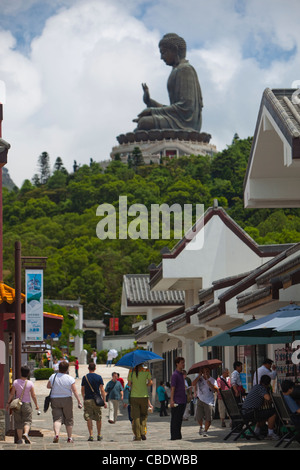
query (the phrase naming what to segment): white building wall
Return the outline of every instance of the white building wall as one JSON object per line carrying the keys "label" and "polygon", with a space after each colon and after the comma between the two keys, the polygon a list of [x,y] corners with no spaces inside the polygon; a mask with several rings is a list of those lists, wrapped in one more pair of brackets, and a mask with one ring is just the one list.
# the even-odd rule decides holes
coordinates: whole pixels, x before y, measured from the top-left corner
{"label": "white building wall", "polygon": [[236,235],[230,230],[218,216],[213,216],[204,227],[204,242],[203,246],[197,243],[198,238],[201,242],[203,234],[196,234],[196,242],[191,241],[183,251],[175,258],[170,259],[168,258],[163,259],[163,274],[164,278],[174,278],[174,283],[177,278],[183,279],[202,278],[202,289],[211,286],[212,282],[230,276],[249,271],[263,264],[268,258],[261,258],[251,249]]}

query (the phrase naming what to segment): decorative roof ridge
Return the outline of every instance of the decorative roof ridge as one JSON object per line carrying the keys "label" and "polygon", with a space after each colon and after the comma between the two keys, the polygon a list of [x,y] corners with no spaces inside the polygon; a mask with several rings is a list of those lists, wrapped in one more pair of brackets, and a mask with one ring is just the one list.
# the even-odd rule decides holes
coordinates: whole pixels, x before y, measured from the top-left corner
{"label": "decorative roof ridge", "polygon": [[[0,303],[6,302],[10,304],[12,304],[15,300],[15,289],[9,286],[2,281],[0,281]],[[25,294],[21,293],[21,303],[24,303],[25,301]]]}
{"label": "decorative roof ridge", "polygon": [[[284,122],[289,132],[292,136],[296,138],[300,136],[300,132],[299,131],[295,125],[292,120],[288,115],[286,111],[280,102],[278,98],[279,90],[275,89],[271,90],[270,88],[266,88],[264,92],[264,95],[267,99],[280,119]],[[282,91],[286,92],[286,90],[282,90]]]}

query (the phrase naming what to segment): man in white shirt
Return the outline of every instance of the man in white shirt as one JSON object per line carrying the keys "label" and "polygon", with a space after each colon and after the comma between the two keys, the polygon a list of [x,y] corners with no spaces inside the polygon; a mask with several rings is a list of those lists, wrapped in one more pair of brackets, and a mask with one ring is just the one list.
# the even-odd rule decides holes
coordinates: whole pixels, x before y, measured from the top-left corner
{"label": "man in white shirt", "polygon": [[[267,357],[264,361],[262,366],[258,368],[257,373],[258,374],[254,373],[253,382],[253,386],[260,382],[260,380],[263,375],[267,375],[270,376],[271,380],[275,380],[277,374],[276,370],[276,366],[274,365],[272,360],[268,358]],[[257,381],[258,378],[258,383]]]}
{"label": "man in white shirt", "polygon": [[196,413],[196,418],[200,426],[199,434],[201,435],[202,433],[203,417],[205,420],[205,425],[203,435],[203,437],[207,437],[209,428],[213,418],[214,402],[214,392],[218,392],[218,386],[216,380],[210,376],[210,369],[206,366],[196,379],[192,382],[192,386],[197,386],[197,397],[198,397]]}

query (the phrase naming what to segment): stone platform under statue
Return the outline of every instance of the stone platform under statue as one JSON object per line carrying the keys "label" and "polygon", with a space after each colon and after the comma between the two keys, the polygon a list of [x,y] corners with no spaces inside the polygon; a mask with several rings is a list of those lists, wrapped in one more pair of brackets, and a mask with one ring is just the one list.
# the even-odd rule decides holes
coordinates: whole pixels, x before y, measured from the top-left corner
{"label": "stone platform under statue", "polygon": [[144,164],[159,163],[161,157],[177,157],[193,155],[212,155],[217,152],[216,146],[209,143],[211,135],[203,132],[167,129],[162,130],[158,129],[154,129],[148,131],[140,130],[119,135],[117,138],[119,145],[113,147],[110,157],[114,160],[117,154],[125,164],[129,156],[135,147],[139,147],[143,153]]}

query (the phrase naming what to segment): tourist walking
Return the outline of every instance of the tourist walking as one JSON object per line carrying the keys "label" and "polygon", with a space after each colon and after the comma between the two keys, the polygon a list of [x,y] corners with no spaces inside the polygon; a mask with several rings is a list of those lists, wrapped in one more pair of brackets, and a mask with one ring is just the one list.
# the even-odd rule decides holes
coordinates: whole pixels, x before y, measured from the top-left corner
{"label": "tourist walking", "polygon": [[15,426],[17,433],[17,444],[22,444],[24,439],[26,444],[31,444],[29,437],[29,433],[32,422],[32,412],[31,397],[35,405],[37,411],[39,408],[36,397],[33,382],[29,380],[30,374],[30,368],[26,365],[21,366],[21,377],[13,381],[6,408],[8,412],[11,402],[17,397],[22,403],[19,409],[15,408],[13,409]]}
{"label": "tourist walking", "polygon": [[224,402],[221,395],[220,390],[227,390],[231,388],[231,385],[228,368],[224,368],[221,375],[217,378],[217,384],[219,389],[217,398],[218,408],[220,418],[222,427],[226,427],[225,419],[226,417],[226,410]]}
{"label": "tourist walking", "polygon": [[94,350],[91,356],[92,359],[95,365],[97,364],[97,352],[98,351]]}
{"label": "tourist walking", "polygon": [[166,392],[163,380],[162,382],[161,380],[160,385],[157,389],[158,400],[159,400],[161,406],[160,407],[160,416],[168,416],[166,408]]}
{"label": "tourist walking", "polygon": [[75,378],[79,378],[79,364],[78,357],[76,357],[75,360],[74,364],[75,368]]}
{"label": "tourist walking", "polygon": [[109,367],[107,366],[111,367],[113,359],[114,359],[115,355],[114,351],[110,350],[109,350],[107,354],[107,361],[106,366]]}
{"label": "tourist walking", "polygon": [[182,357],[177,357],[175,360],[175,365],[176,369],[172,375],[171,382],[171,395],[170,399],[171,415],[171,421],[170,425],[171,439],[172,440],[182,439],[181,429],[183,417],[186,405],[186,398],[185,381],[184,377],[183,372],[185,365],[185,359]]}
{"label": "tourist walking", "polygon": [[82,404],[75,385],[75,379],[68,374],[69,368],[69,363],[65,361],[61,361],[59,364],[59,369],[58,373],[52,374],[49,379],[47,386],[48,389],[51,389],[51,404],[53,420],[53,427],[55,436],[53,442],[57,443],[59,440],[60,429],[62,424],[65,424],[67,433],[67,442],[73,443],[72,432],[74,422],[73,415],[73,404],[72,395],[73,393],[78,403],[79,408],[81,408]]}
{"label": "tourist walking", "polygon": [[130,409],[132,421],[132,425],[134,436],[134,441],[146,440],[147,419],[148,413],[148,388],[153,383],[151,374],[149,370],[145,368],[140,364],[129,371],[128,378],[128,385],[131,389],[130,394]]}
{"label": "tourist walking", "polygon": [[118,379],[118,374],[115,372],[112,373],[112,378],[107,384],[105,388],[106,395],[106,399],[108,403],[108,408],[109,416],[108,423],[113,424],[117,421],[117,417],[119,409],[119,404],[120,400],[123,400],[123,388],[121,383]]}
{"label": "tourist walking", "polygon": [[104,383],[101,376],[95,372],[96,366],[94,362],[91,362],[88,366],[88,374],[82,378],[81,387],[81,393],[83,398],[84,404],[84,418],[87,424],[89,435],[88,441],[93,441],[93,421],[96,421],[97,435],[97,442],[102,440],[101,432],[102,418],[102,411],[101,407],[96,405],[94,398],[94,392],[102,396],[104,403],[104,408],[108,408],[105,399]]}
{"label": "tourist walking", "polygon": [[[214,409],[214,393],[219,391],[218,387],[217,382],[210,374],[210,368],[205,366],[198,376],[192,383],[193,386],[196,386],[198,401],[197,400],[196,418],[200,426],[199,433],[201,436],[202,434],[204,438],[208,436],[208,430],[210,426],[213,419]],[[203,419],[205,419],[204,431],[203,428]]]}

